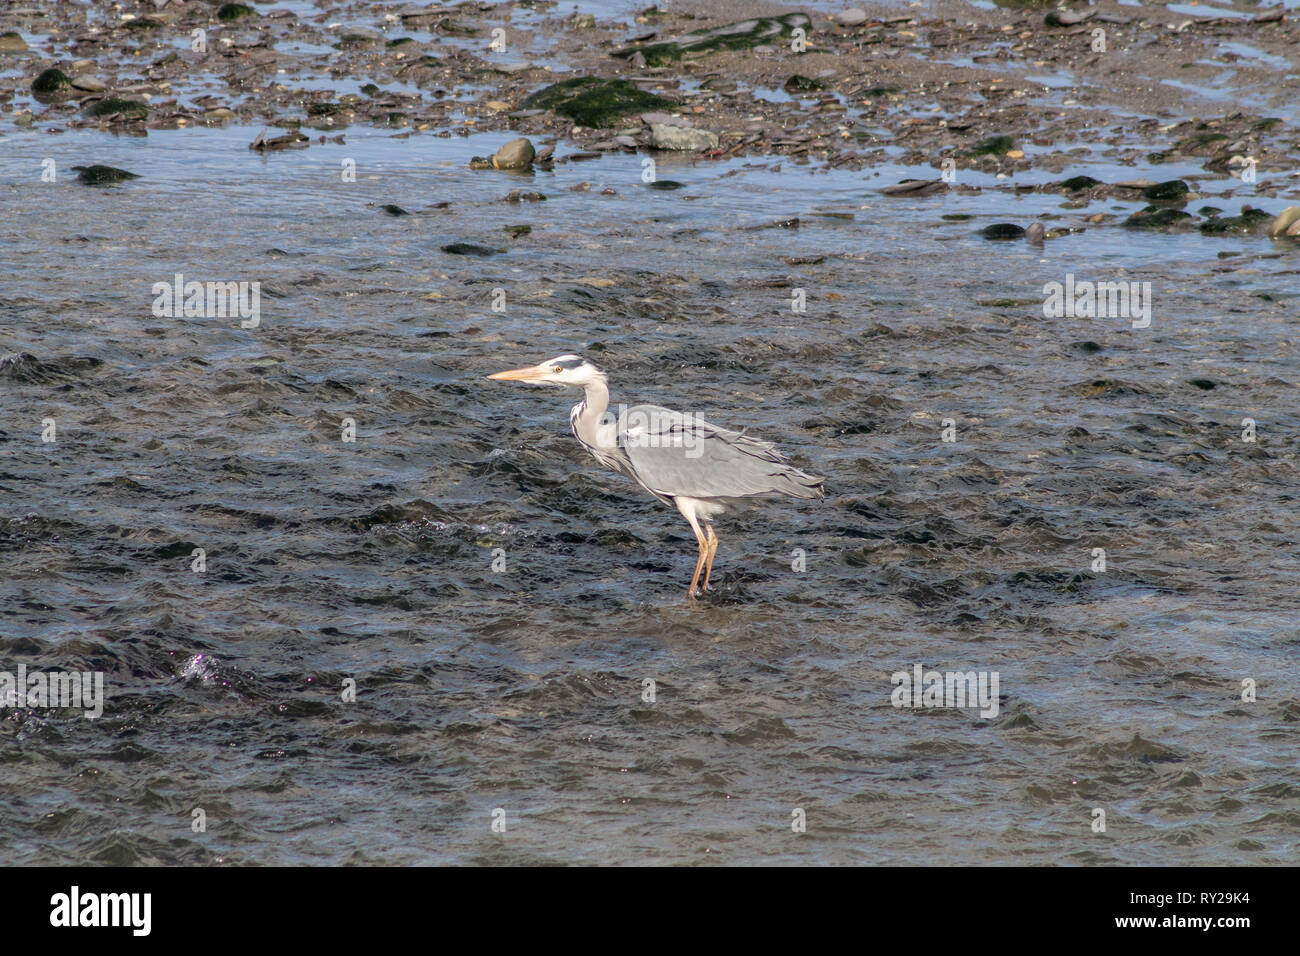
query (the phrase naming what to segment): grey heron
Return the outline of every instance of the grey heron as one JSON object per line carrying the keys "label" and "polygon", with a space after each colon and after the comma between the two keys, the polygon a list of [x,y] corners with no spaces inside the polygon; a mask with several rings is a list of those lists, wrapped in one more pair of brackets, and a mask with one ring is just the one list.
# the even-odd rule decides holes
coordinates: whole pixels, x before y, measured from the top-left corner
{"label": "grey heron", "polygon": [[583,388],[585,398],[572,408],[569,420],[575,437],[599,463],[633,479],[654,498],[676,507],[690,525],[700,549],[687,598],[695,598],[702,569],[705,577],[700,593],[707,592],[718,540],[711,523],[717,516],[756,497],[783,493],[801,499],[824,498],[823,479],[793,467],[767,442],[714,425],[695,416],[654,405],[619,406],[617,413],[610,412],[606,374],[581,356],[565,354],[533,366],[495,373],[489,379]]}

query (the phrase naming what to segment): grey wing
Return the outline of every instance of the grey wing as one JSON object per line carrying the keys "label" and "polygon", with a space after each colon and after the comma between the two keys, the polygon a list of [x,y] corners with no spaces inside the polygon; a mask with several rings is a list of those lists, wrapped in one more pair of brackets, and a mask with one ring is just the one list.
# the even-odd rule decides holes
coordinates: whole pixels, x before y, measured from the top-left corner
{"label": "grey wing", "polygon": [[736,498],[781,493],[801,498],[823,498],[823,478],[808,474],[789,464],[769,443],[660,406],[638,405],[623,410],[618,423],[618,441],[635,472],[635,479],[656,495],[707,498]]}

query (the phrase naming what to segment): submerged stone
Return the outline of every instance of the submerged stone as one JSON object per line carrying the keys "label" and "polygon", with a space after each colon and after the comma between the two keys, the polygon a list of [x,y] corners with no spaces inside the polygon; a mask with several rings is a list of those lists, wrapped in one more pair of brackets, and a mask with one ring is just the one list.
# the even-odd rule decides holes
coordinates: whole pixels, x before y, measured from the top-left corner
{"label": "submerged stone", "polygon": [[440,247],[442,251],[447,254],[486,257],[500,253],[502,250],[480,245],[469,243],[458,242]]}
{"label": "submerged stone", "polygon": [[1010,223],[1000,223],[987,226],[980,233],[985,239],[994,240],[1009,240],[1023,238],[1026,234],[1026,230],[1021,226]]}
{"label": "submerged stone", "polygon": [[29,49],[22,36],[15,31],[7,31],[0,34],[0,52],[23,52]]}
{"label": "submerged stone", "polygon": [[775,17],[758,17],[714,28],[705,29],[686,34],[679,39],[665,42],[634,44],[615,52],[614,56],[627,59],[641,53],[647,66],[662,66],[672,64],[686,55],[701,55],[722,50],[742,50],[770,44],[778,40],[791,38],[796,29],[809,30],[811,25],[810,17],[803,13],[791,13]]}
{"label": "submerged stone", "polygon": [[662,97],[644,91],[626,79],[610,80],[594,77],[574,77],[549,86],[529,96],[524,104],[527,109],[546,109],[567,116],[580,126],[599,128],[608,126],[624,115],[658,109],[672,109],[677,105]]}
{"label": "submerged stone", "polygon": [[96,164],[88,167],[82,166],[73,166],[72,169],[79,172],[78,181],[87,185],[108,185],[122,182],[140,177],[136,174],[114,167]]}

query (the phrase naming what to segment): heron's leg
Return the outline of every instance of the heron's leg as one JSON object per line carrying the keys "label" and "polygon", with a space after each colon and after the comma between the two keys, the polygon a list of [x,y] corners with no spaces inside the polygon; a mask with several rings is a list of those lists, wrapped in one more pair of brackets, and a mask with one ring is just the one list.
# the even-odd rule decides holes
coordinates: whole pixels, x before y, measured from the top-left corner
{"label": "heron's leg", "polygon": [[708,548],[706,560],[704,579],[702,590],[707,591],[709,588],[709,583],[713,562],[718,546],[718,539],[711,524],[706,521],[704,527],[706,538],[706,543]]}
{"label": "heron's leg", "polygon": [[701,571],[707,555],[707,540],[702,532],[694,510],[687,502],[677,499],[678,508],[690,525],[697,539],[699,551],[692,581],[688,590],[688,599],[695,597]]}

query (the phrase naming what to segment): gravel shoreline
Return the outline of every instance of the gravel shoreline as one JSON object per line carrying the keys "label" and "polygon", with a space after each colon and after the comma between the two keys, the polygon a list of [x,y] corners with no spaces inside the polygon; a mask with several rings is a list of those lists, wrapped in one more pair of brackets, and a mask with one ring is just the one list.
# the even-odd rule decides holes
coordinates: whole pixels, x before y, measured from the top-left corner
{"label": "gravel shoreline", "polygon": [[[1097,159],[1136,167],[1188,160],[1221,177],[1253,159],[1262,195],[1296,195],[1300,138],[1292,118],[1300,82],[1285,69],[1300,41],[1297,20],[1266,10],[1252,17],[1186,17],[1174,11],[1104,3],[1070,12],[1032,8],[984,10],[962,3],[868,5],[837,14],[810,11],[803,54],[787,30],[740,49],[689,48],[676,61],[653,53],[693,32],[729,26],[742,14],[789,16],[799,9],[762,4],[681,4],[608,20],[542,3],[400,6],[375,3],[226,5],[153,1],[84,7],[34,2],[0,11],[0,134],[26,127],[49,133],[94,126],[142,136],[152,129],[236,123],[304,134],[282,145],[306,147],[359,126],[390,128],[397,137],[506,131],[588,152],[649,149],[655,120],[701,132],[682,141],[711,156],[783,156],[859,170],[887,162],[1012,174],[1035,166],[1060,173]],[[648,117],[632,111],[593,129],[551,109],[529,108],[528,98],[558,81],[578,76],[627,81],[668,104]],[[33,81],[54,68],[68,83],[45,97],[32,94]],[[981,148],[994,137],[1009,137],[1005,151]]]}

